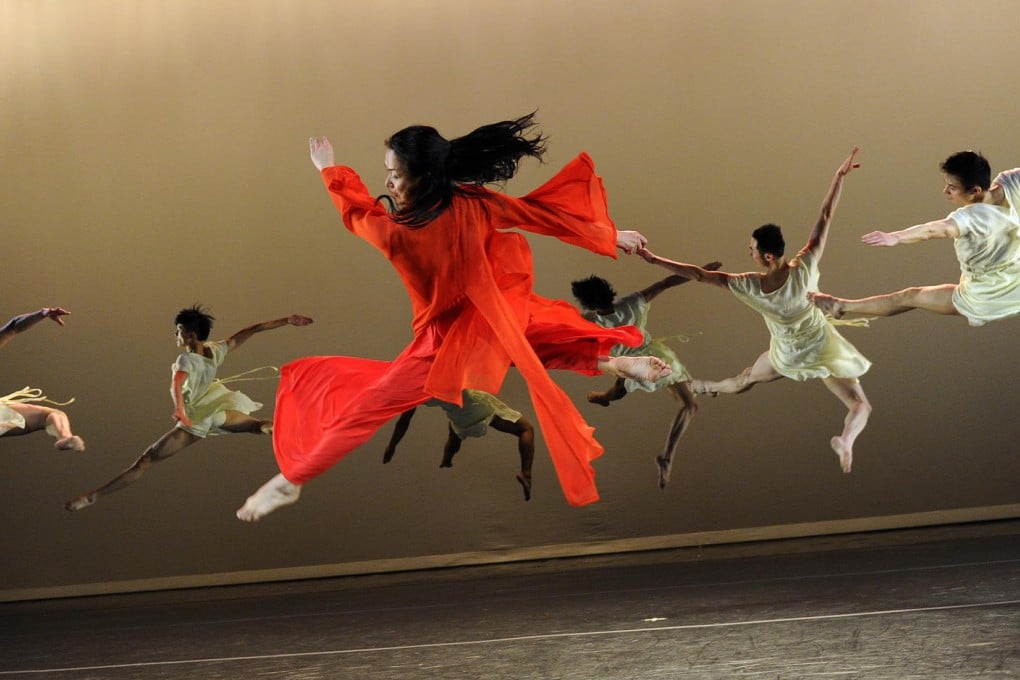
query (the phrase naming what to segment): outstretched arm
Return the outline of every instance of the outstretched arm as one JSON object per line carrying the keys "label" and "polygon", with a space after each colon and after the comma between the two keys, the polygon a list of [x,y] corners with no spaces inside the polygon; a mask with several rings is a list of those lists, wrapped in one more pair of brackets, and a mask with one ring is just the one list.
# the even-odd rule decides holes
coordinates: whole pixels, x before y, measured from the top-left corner
{"label": "outstretched arm", "polygon": [[275,329],[286,325],[303,326],[313,323],[313,319],[303,316],[297,314],[270,321],[265,321],[254,324],[243,329],[230,336],[227,340],[228,349],[232,350],[244,343],[253,335],[263,331]]}
{"label": "outstretched arm", "polygon": [[958,226],[952,218],[947,217],[943,219],[913,226],[896,232],[888,232],[874,231],[861,236],[861,242],[867,245],[891,247],[902,244],[911,244],[932,239],[954,238],[960,235]]}
{"label": "outstretched arm", "polygon": [[842,189],[843,178],[854,169],[860,167],[859,163],[854,163],[854,158],[859,149],[855,145],[851,150],[850,154],[837,170],[827,193],[822,203],[818,219],[809,237],[805,250],[812,253],[816,259],[820,258],[823,252],[832,218],[839,201]]}
{"label": "outstretched arm", "polygon": [[57,307],[55,308],[43,308],[31,313],[15,316],[0,328],[0,347],[4,346],[16,335],[30,328],[40,321],[46,318],[52,318],[58,325],[63,326],[64,322],[62,316],[69,314],[68,310]]}
{"label": "outstretched arm", "polygon": [[713,271],[690,264],[676,262],[658,256],[645,248],[641,248],[638,252],[646,261],[663,267],[673,272],[677,275],[687,280],[693,280],[728,288],[729,281],[734,275],[719,271]]}
{"label": "outstretched arm", "polygon": [[[674,274],[654,283],[640,291],[640,295],[648,302],[649,302],[661,293],[668,289],[688,282],[691,279],[676,274]],[[708,271],[717,271],[722,267],[721,262],[713,261],[702,266],[701,269]]]}

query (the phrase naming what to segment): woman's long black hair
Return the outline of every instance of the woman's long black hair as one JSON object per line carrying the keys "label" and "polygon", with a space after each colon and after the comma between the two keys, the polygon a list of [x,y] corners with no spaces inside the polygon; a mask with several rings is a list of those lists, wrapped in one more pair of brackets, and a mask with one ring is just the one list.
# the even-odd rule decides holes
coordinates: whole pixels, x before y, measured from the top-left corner
{"label": "woman's long black hair", "polygon": [[393,221],[412,228],[424,227],[448,208],[455,194],[478,196],[470,189],[489,183],[508,180],[516,174],[521,159],[529,155],[540,160],[545,151],[546,137],[533,130],[537,125],[533,112],[526,116],[483,126],[459,138],[446,141],[435,128],[427,126],[411,126],[398,131],[385,142],[401,162],[408,177],[415,182],[411,201],[393,214]]}

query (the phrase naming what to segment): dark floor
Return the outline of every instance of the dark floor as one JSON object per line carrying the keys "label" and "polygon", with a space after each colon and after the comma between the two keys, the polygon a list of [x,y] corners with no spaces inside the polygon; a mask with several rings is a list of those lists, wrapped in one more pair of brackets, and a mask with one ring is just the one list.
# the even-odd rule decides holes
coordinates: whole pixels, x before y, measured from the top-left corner
{"label": "dark floor", "polygon": [[128,679],[259,678],[316,679],[524,678],[547,679],[729,678],[944,679],[1020,677],[1020,520],[960,526],[496,566],[278,584],[19,603],[0,604],[0,678]]}

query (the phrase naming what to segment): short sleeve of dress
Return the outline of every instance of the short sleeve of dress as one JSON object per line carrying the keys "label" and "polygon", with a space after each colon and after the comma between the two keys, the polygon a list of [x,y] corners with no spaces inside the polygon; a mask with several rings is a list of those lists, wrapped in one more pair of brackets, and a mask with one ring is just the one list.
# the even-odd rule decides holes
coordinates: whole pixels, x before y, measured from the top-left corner
{"label": "short sleeve of dress", "polygon": [[216,341],[207,343],[207,348],[208,346],[212,353],[212,362],[218,367],[224,360],[229,351],[229,347],[227,341]]}
{"label": "short sleeve of dress", "polygon": [[995,178],[994,183],[1002,187],[1010,206],[1010,210],[1015,220],[1020,213],[1020,168],[1016,168],[1002,172]]}
{"label": "short sleeve of dress", "polygon": [[751,273],[745,273],[730,277],[728,280],[728,286],[731,291],[736,294],[745,296],[751,294],[752,279],[758,275]]}
{"label": "short sleeve of dress", "polygon": [[185,353],[181,353],[176,359],[172,367],[173,372],[183,372],[188,373],[192,372],[189,360],[191,354]]}
{"label": "short sleeve of dress", "polygon": [[972,211],[973,206],[965,206],[952,211],[947,217],[953,221],[961,235],[965,235],[973,230]]}

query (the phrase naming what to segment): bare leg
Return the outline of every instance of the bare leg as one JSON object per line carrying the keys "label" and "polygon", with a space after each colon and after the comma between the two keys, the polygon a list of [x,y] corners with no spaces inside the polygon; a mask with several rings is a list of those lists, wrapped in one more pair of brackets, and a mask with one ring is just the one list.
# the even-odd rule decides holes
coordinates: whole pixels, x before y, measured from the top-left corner
{"label": "bare leg", "polygon": [[119,490],[137,481],[151,464],[164,460],[174,455],[186,447],[200,439],[199,437],[179,428],[174,428],[165,434],[153,444],[149,446],[133,464],[104,485],[92,491],[65,502],[65,508],[70,511],[76,511],[94,504],[99,497]]}
{"label": "bare leg", "polygon": [[243,413],[235,411],[225,411],[225,421],[220,427],[225,430],[232,433],[271,434],[272,428],[272,421],[259,419]]}
{"label": "bare leg", "polygon": [[451,425],[448,424],[448,437],[444,447],[444,454],[441,462],[440,467],[448,468],[452,467],[452,459],[459,451],[462,444],[462,440],[454,431]]}
{"label": "bare leg", "polygon": [[617,377],[653,382],[663,377],[670,375],[671,369],[666,363],[657,357],[645,356],[638,357],[620,356],[618,357],[599,357],[598,362],[598,369],[603,372],[608,373]]}
{"label": "bare leg", "polygon": [[690,387],[690,383],[686,381],[669,386],[669,391],[675,399],[681,402],[681,406],[672,421],[663,453],[655,457],[658,474],[659,489],[665,489],[670,479],[671,468],[674,454],[679,442],[697,411],[698,407],[695,396]]}
{"label": "bare leg", "polygon": [[243,506],[236,511],[237,518],[243,521],[256,522],[266,515],[281,507],[296,502],[299,498],[302,486],[291,483],[281,474],[277,474],[260,487],[257,491],[248,498]]}
{"label": "bare leg", "polygon": [[22,435],[37,431],[44,430],[57,440],[53,446],[59,450],[85,451],[85,444],[82,438],[72,433],[69,419],[64,412],[53,408],[24,403],[13,403],[8,406],[22,415],[25,420],[25,427],[9,430],[5,435]]}
{"label": "bare leg", "polygon": [[395,453],[397,446],[407,432],[411,420],[415,413],[415,409],[410,409],[399,416],[395,425],[391,438],[384,451],[383,460],[384,464],[389,463]]}
{"label": "bare leg", "polygon": [[752,366],[743,370],[739,375],[719,381],[692,380],[690,384],[691,389],[694,394],[708,394],[714,396],[720,393],[731,394],[741,393],[751,389],[755,384],[779,380],[782,376],[772,367],[767,351],[758,357]]}
{"label": "bare leg", "polygon": [[823,380],[827,388],[841,400],[849,409],[844,421],[844,428],[841,435],[830,440],[830,445],[839,458],[841,468],[844,473],[851,472],[853,457],[853,445],[857,437],[866,425],[872,409],[857,379],[829,377]]}
{"label": "bare leg", "polygon": [[618,378],[610,388],[603,392],[592,391],[587,396],[587,400],[591,403],[603,406],[609,406],[611,402],[621,399],[626,396],[625,378]]}
{"label": "bare leg", "polygon": [[521,468],[520,473],[515,476],[522,488],[525,501],[529,501],[531,497],[532,483],[532,469],[534,454],[534,427],[523,417],[514,422],[495,417],[489,425],[499,431],[515,435],[518,439],[518,446]]}
{"label": "bare leg", "polygon": [[896,292],[859,299],[845,299],[817,292],[808,294],[809,299],[821,310],[834,318],[870,316],[893,316],[916,309],[922,309],[944,315],[960,315],[951,301],[957,284],[943,284],[934,286],[911,287]]}

